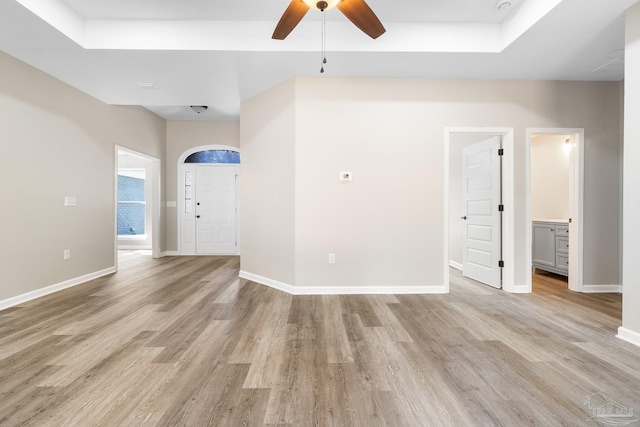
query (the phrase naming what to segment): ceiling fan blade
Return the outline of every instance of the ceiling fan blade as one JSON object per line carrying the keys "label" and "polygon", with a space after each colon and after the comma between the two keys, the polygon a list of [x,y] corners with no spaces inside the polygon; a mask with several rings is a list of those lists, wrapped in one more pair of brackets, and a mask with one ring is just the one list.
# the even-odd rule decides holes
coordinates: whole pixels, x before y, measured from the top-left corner
{"label": "ceiling fan blade", "polygon": [[337,8],[355,25],[374,40],[387,31],[386,30],[373,11],[364,0],[343,0],[337,4]]}
{"label": "ceiling fan blade", "polygon": [[293,30],[306,14],[310,8],[303,0],[292,0],[290,4],[279,21],[273,33],[272,39],[283,40],[287,37],[292,30]]}

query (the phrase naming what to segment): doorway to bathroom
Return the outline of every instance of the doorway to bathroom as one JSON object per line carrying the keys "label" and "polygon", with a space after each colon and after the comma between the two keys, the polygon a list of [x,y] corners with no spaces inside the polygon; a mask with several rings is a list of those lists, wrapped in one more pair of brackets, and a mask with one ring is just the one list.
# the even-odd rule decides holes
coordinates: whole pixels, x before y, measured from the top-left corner
{"label": "doorway to bathroom", "polygon": [[578,292],[583,292],[583,228],[582,224],[583,212],[583,191],[584,175],[583,170],[584,160],[583,153],[584,129],[556,128],[552,129],[528,129],[526,141],[527,145],[526,151],[528,172],[527,177],[528,224],[527,233],[528,262],[533,274],[528,278],[533,289],[533,279],[546,279],[532,275],[541,274],[560,286],[565,282],[568,289]]}

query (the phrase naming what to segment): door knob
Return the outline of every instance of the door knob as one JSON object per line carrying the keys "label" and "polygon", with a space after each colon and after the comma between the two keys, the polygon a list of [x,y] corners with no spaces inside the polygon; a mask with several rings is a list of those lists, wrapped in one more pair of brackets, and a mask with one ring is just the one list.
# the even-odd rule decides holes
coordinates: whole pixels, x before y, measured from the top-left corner
{"label": "door knob", "polygon": [[200,215],[197,215],[196,218],[200,218]]}
{"label": "door knob", "polygon": [[467,220],[467,216],[462,216],[461,219],[463,220]]}

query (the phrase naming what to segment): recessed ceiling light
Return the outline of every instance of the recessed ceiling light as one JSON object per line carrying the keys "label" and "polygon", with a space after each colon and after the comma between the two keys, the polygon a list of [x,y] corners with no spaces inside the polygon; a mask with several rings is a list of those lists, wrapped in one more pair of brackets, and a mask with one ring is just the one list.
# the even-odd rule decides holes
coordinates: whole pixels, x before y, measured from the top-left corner
{"label": "recessed ceiling light", "polygon": [[136,84],[139,88],[146,89],[156,89],[157,87],[155,84],[151,83],[138,83]]}
{"label": "recessed ceiling light", "polygon": [[512,2],[508,0],[499,0],[497,4],[497,9],[500,10],[504,10],[509,8],[512,4]]}

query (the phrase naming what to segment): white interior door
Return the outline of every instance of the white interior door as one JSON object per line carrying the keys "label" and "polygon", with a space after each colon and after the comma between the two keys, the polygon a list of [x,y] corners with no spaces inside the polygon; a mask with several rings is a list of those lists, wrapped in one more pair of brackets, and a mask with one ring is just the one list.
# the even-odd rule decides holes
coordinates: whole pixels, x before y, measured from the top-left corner
{"label": "white interior door", "polygon": [[497,288],[501,288],[501,269],[499,265],[501,253],[501,215],[499,209],[501,201],[501,181],[500,160],[501,136],[495,136],[481,142],[462,148],[462,216],[463,230],[462,237],[463,255],[462,260],[464,276]]}
{"label": "white interior door", "polygon": [[214,165],[216,166],[196,166],[195,201],[196,229],[196,254],[235,254],[237,250],[236,227],[236,167],[232,165],[228,166]]}

